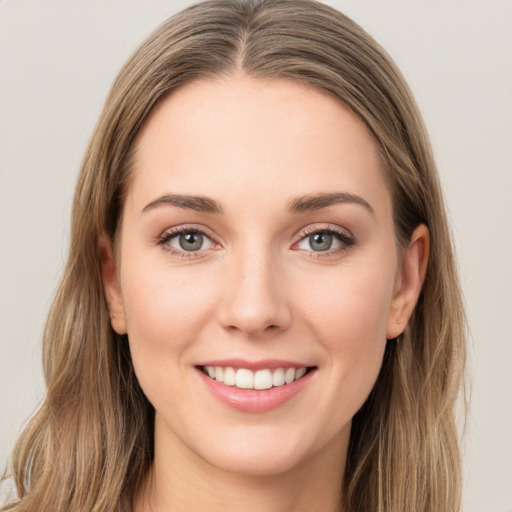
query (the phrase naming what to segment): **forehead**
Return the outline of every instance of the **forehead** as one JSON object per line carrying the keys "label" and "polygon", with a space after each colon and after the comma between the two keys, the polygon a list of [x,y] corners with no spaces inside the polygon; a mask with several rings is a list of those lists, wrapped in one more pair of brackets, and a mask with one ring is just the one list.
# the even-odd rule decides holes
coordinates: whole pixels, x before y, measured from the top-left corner
{"label": "forehead", "polygon": [[266,80],[243,77],[232,77],[223,79],[196,81],[170,94],[153,111],[137,139],[132,178],[126,200],[142,206],[161,193],[179,193],[230,198],[243,197],[245,206],[267,199],[280,202],[289,197],[329,191],[343,191],[382,199],[389,204],[389,199],[379,152],[363,124],[338,100],[311,87],[287,80]]}

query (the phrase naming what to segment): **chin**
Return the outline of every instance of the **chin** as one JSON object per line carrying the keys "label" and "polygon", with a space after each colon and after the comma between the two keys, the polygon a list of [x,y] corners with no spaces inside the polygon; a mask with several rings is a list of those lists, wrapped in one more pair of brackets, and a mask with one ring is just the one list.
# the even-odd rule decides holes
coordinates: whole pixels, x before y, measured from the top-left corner
{"label": "chin", "polygon": [[218,453],[206,455],[205,459],[211,465],[226,472],[236,474],[243,476],[271,476],[285,473],[292,470],[301,464],[305,455],[298,450],[293,450],[290,454],[290,450],[267,450],[256,447],[252,450],[250,446],[245,446],[242,450],[238,451],[235,447],[223,450]]}
{"label": "chin", "polygon": [[294,432],[287,428],[276,429],[275,426],[246,429],[231,432],[229,436],[212,436],[207,443],[199,447],[198,454],[212,466],[230,473],[249,476],[271,476],[290,472],[312,461],[319,453],[325,450],[337,450],[338,441],[344,436],[343,432],[333,438],[319,438],[302,429]]}

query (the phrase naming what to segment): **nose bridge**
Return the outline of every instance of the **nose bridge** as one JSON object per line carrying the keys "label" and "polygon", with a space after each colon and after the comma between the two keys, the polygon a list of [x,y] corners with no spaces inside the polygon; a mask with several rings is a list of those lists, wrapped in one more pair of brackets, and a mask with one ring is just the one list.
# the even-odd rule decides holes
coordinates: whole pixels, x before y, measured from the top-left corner
{"label": "nose bridge", "polygon": [[230,259],[229,269],[227,273],[221,309],[221,322],[227,328],[238,330],[249,336],[253,336],[269,330],[285,329],[288,325],[290,320],[290,313],[286,303],[283,284],[279,279],[280,265],[278,256],[269,244],[256,243],[247,241],[234,250]]}

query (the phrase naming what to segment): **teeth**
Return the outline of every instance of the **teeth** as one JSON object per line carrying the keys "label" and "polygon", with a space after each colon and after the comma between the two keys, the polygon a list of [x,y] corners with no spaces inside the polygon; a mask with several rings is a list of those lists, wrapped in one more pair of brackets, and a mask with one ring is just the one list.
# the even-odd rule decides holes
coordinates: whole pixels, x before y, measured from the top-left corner
{"label": "teeth", "polygon": [[254,389],[262,390],[263,389],[270,389],[272,386],[272,372],[268,369],[263,369],[265,370],[260,370],[255,373],[254,378],[254,383],[253,385]]}
{"label": "teeth", "polygon": [[287,384],[292,383],[295,377],[295,371],[297,371],[293,368],[288,368],[285,372],[284,379],[285,377],[285,383]]}
{"label": "teeth", "polygon": [[280,386],[284,384],[285,384],[285,377],[284,370],[283,368],[279,368],[275,370],[274,371],[272,375],[272,382],[273,386]]}
{"label": "teeth", "polygon": [[250,389],[263,390],[288,384],[303,377],[307,371],[306,367],[298,368],[290,368],[264,369],[254,372],[248,369],[242,368],[235,370],[233,367],[205,366],[204,371],[209,377],[219,382],[242,389]]}
{"label": "teeth", "polygon": [[306,368],[300,368],[295,371],[295,376],[294,380],[296,380],[300,378],[306,374]]}
{"label": "teeth", "polygon": [[253,389],[254,373],[247,369],[239,369],[236,373],[236,381],[235,386],[242,389]]}
{"label": "teeth", "polygon": [[236,383],[236,373],[234,369],[230,367],[224,368],[223,379],[224,384],[231,386],[234,386]]}

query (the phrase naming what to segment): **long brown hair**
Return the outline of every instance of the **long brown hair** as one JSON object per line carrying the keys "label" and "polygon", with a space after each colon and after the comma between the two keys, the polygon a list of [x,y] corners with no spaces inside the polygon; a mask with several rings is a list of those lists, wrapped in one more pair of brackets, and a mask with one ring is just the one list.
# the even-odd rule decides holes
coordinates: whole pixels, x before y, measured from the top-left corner
{"label": "long brown hair", "polygon": [[431,250],[426,280],[411,320],[400,340],[388,342],[380,375],[369,398],[353,420],[344,484],[344,506],[348,512],[451,512],[460,510],[461,472],[454,407],[461,386],[465,357],[465,323],[451,240],[435,164],[421,117],[404,79],[384,50],[358,25],[334,9],[310,0],[211,0],[192,6],[169,19],[146,40],[121,70],[112,87],[84,157],[74,197],[69,258],[47,322],[44,337],[44,367],[47,390],[45,401],[21,436],[14,451],[12,472],[19,497],[1,510],[24,511],[119,511],[146,475],[153,458],[153,410],[137,383],[126,341],[111,329],[100,276],[99,237],[105,233],[115,239],[127,186],[134,140],[156,103],[177,88],[198,78],[225,76],[240,71],[254,78],[284,78],[310,85],[341,100],[367,128],[381,152],[392,197],[397,246],[404,248],[414,228],[423,222],[430,230]]}

